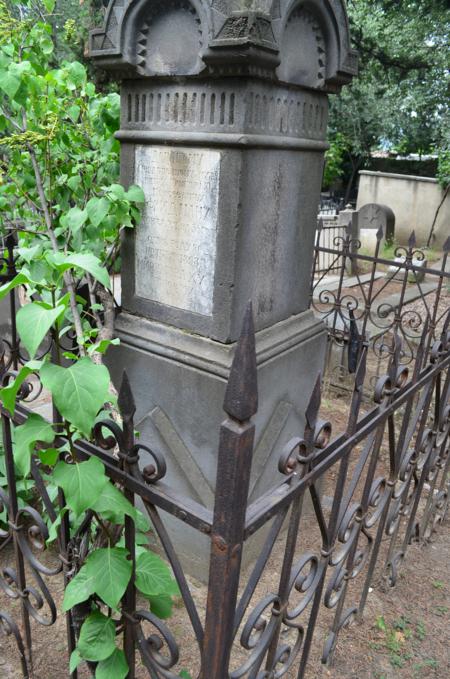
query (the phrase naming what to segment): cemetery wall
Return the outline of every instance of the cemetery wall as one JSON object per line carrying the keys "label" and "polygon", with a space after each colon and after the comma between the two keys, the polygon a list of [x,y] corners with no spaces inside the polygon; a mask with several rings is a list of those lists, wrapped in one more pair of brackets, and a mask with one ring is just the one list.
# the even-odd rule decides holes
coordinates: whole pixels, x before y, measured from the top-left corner
{"label": "cemetery wall", "polygon": [[[426,244],[436,211],[443,197],[443,192],[436,179],[422,177],[366,171],[361,171],[357,204],[357,209],[368,203],[378,203],[387,205],[394,211],[396,219],[396,240],[401,243],[406,243],[412,230],[415,230],[418,244],[422,245]],[[450,233],[450,193],[440,210],[434,233],[436,237],[433,245],[440,248]]]}

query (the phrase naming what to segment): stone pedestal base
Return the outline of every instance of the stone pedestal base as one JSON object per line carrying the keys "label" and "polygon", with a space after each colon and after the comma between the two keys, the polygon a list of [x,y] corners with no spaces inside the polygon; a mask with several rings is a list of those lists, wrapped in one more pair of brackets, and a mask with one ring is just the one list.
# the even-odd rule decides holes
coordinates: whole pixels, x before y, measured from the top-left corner
{"label": "stone pedestal base", "polygon": [[[123,312],[118,318],[117,329],[122,344],[110,352],[108,361],[114,382],[119,383],[124,367],[128,373],[137,405],[136,425],[141,434],[141,441],[164,455],[167,462],[167,482],[182,493],[213,509],[220,424],[225,417],[222,408],[225,389],[235,345],[221,343]],[[323,324],[309,310],[258,332],[256,337],[259,395],[259,408],[256,418],[256,438],[250,489],[250,502],[279,481],[278,462],[283,446],[295,435],[302,435],[304,428],[304,412],[319,372],[323,370],[326,342],[326,332]],[[169,516],[167,526],[183,565],[189,573],[203,581],[207,578],[209,559],[209,539]],[[257,534],[250,542],[245,551],[247,561],[252,561],[262,537]]]}

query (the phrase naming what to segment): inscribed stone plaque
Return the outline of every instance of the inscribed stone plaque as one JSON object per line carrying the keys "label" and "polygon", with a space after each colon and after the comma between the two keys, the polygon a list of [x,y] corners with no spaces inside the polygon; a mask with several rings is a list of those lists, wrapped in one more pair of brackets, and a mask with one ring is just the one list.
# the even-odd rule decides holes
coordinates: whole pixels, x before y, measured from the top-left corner
{"label": "inscribed stone plaque", "polygon": [[145,206],[142,219],[136,234],[136,274],[135,288],[137,296],[170,306],[208,316],[212,314],[213,302],[221,152],[217,151],[179,147],[174,148],[137,145],[136,149],[135,180],[145,193]]}

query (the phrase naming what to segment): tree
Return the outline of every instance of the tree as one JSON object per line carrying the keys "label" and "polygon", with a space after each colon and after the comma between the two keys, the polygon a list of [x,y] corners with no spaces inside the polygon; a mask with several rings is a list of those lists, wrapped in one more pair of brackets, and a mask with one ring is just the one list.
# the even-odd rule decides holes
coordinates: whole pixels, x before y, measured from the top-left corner
{"label": "tree", "polygon": [[[96,93],[94,85],[88,81],[85,67],[77,61],[63,63],[60,69],[53,69],[54,49],[50,24],[36,20],[33,4],[21,19],[15,19],[5,2],[1,0],[2,24],[0,63],[0,143],[3,158],[0,163],[3,179],[0,189],[0,202],[3,223],[19,223],[20,252],[31,281],[37,284],[60,274],[62,285],[68,296],[69,321],[75,325],[78,353],[84,356],[94,339],[110,341],[113,333],[114,299],[110,290],[108,272],[118,255],[121,229],[132,227],[140,215],[135,202],[144,200],[142,192],[136,188],[127,193],[117,183],[119,146],[114,137],[119,117],[119,97],[115,93],[103,96]],[[89,313],[80,306],[77,291],[82,282],[87,284],[91,306]],[[72,267],[62,263],[61,257],[73,259]]]}
{"label": "tree", "polygon": [[428,153],[443,146],[450,129],[450,76],[448,65],[450,30],[450,8],[447,0],[408,0],[401,2],[386,0],[349,0],[348,6],[353,44],[360,54],[360,74],[339,96],[332,97],[330,119],[330,135],[333,140],[338,133],[344,137],[347,158],[351,165],[350,187],[361,168],[376,148],[395,148],[404,153]]}
{"label": "tree", "polygon": [[432,245],[435,227],[437,222],[440,211],[446,200],[450,192],[450,146],[441,150],[438,159],[438,167],[437,178],[443,192],[441,201],[437,207],[431,227],[427,243],[428,248]]}

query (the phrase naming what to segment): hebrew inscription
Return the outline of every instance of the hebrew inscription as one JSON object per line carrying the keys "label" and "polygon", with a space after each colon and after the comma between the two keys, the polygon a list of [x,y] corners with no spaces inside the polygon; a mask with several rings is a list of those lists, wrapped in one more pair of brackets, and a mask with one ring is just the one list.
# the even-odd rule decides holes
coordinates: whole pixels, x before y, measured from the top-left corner
{"label": "hebrew inscription", "polygon": [[144,191],[146,200],[143,217],[136,234],[136,276],[135,289],[138,296],[170,306],[208,316],[212,314],[213,302],[221,152],[216,151],[178,147],[174,148],[139,145],[136,149],[135,181]]}

